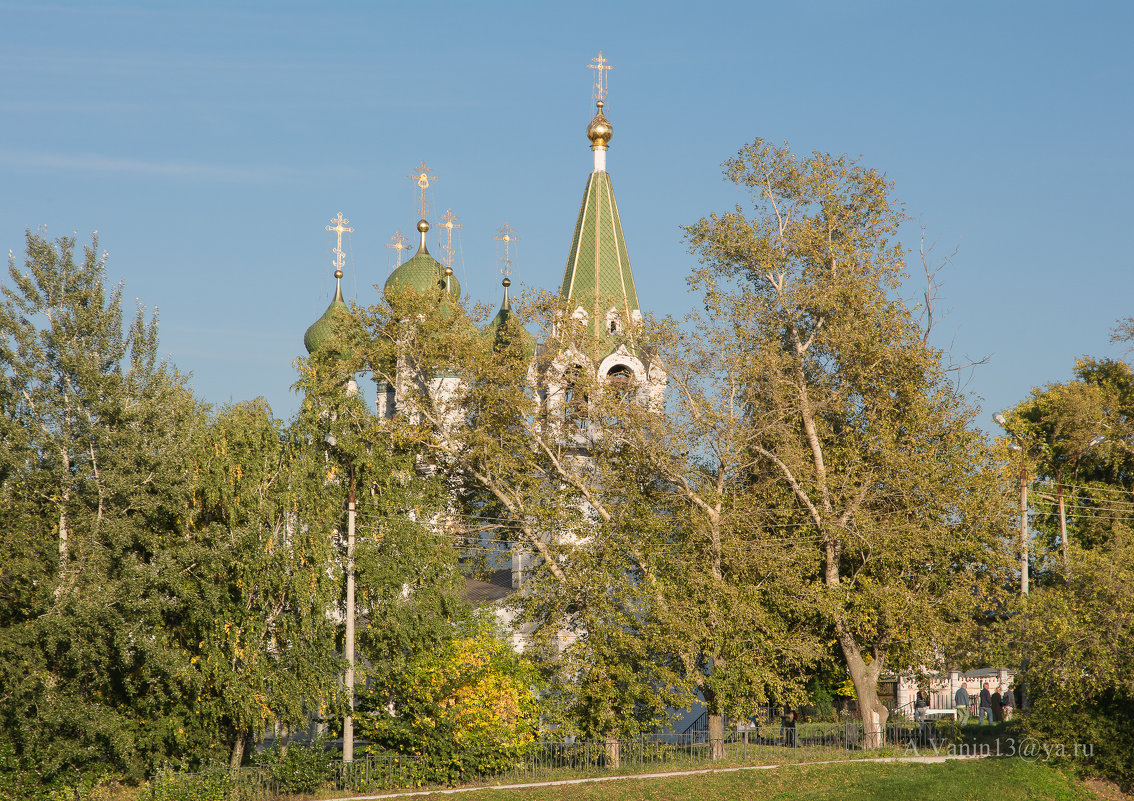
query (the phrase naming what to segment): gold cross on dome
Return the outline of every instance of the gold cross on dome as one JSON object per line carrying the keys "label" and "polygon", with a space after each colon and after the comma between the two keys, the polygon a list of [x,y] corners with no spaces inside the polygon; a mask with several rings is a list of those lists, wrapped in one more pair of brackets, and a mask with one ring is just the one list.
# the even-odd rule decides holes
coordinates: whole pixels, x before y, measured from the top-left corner
{"label": "gold cross on dome", "polygon": [[499,234],[493,238],[504,243],[504,254],[502,262],[501,272],[507,280],[510,276],[512,263],[509,257],[509,245],[514,242],[518,241],[519,238],[506,222],[499,230]]}
{"label": "gold cross on dome", "polygon": [[354,232],[353,228],[346,226],[350,221],[344,218],[340,210],[337,215],[338,216],[330,221],[330,225],[325,226],[325,230],[335,232],[337,236],[337,242],[334,250],[335,258],[333,264],[336,268],[336,273],[340,272],[345,263],[343,252],[341,248],[342,242],[342,236],[344,232]]}
{"label": "gold cross on dome", "polygon": [[397,255],[397,263],[395,267],[400,266],[402,262],[401,257],[401,252],[409,247],[408,240],[399,229],[391,238],[393,244],[387,244],[386,248],[395,250]]}
{"label": "gold cross on dome", "polygon": [[446,229],[446,243],[442,245],[443,257],[442,261],[446,264],[447,267],[451,268],[454,260],[454,250],[452,246],[453,229],[460,229],[463,227],[456,222],[459,218],[453,213],[450,207],[442,217],[441,227]]}
{"label": "gold cross on dome", "polygon": [[607,87],[608,81],[605,73],[612,69],[600,50],[597,58],[592,59],[592,64],[588,64],[588,68],[596,71],[593,87],[593,100],[598,101],[604,100],[607,94]]}
{"label": "gold cross on dome", "polygon": [[420,218],[424,219],[428,210],[429,202],[426,198],[426,190],[430,189],[432,185],[437,179],[433,173],[422,160],[414,172],[407,177],[416,183],[419,189],[419,212]]}

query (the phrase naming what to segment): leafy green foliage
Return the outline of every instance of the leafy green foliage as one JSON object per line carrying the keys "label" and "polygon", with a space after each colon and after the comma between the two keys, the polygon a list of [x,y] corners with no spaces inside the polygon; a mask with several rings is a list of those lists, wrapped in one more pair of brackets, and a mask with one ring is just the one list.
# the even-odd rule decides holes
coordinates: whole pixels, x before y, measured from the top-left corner
{"label": "leafy green foliage", "polygon": [[332,753],[328,751],[323,740],[318,739],[309,745],[290,744],[286,749],[277,746],[258,755],[255,761],[266,769],[269,776],[274,782],[280,792],[295,794],[303,793],[312,794],[320,790],[332,776]]}
{"label": "leafy green foliage", "polygon": [[340,527],[343,495],[329,478],[325,449],[306,419],[284,428],[261,401],[238,405],[214,415],[194,398],[183,376],[157,358],[157,322],[140,311],[132,323],[123,324],[119,289],[105,291],[105,267],[96,242],[79,253],[70,237],[53,241],[29,232],[23,268],[11,262],[0,317],[0,544],[11,557],[0,564],[0,726],[6,751],[4,780],[39,788],[91,787],[104,777],[137,782],[167,763],[186,769],[239,754],[249,737],[273,720],[294,724],[338,705],[337,627],[327,613],[341,598],[335,532]]}
{"label": "leafy green foliage", "polygon": [[490,621],[473,618],[464,627],[430,649],[414,653],[399,670],[391,670],[367,686],[366,694],[373,712],[357,721],[360,733],[381,747],[419,758],[418,765],[426,782],[455,782],[464,777],[495,772],[511,766],[533,740],[539,721],[534,685],[537,679],[533,667],[513,651]]}
{"label": "leafy green foliage", "polygon": [[123,327],[119,290],[104,292],[104,265],[95,242],[78,258],[73,238],[51,241],[29,232],[23,270],[12,261],[0,311],[5,440],[0,492],[6,500],[4,544],[16,557],[0,569],[0,723],[25,770],[33,771],[41,785],[85,782],[84,776],[110,774],[137,779],[153,765],[153,758],[175,747],[169,733],[178,716],[166,716],[184,690],[162,623],[166,599],[159,589],[163,549],[177,538],[191,491],[185,458],[205,416],[177,372],[156,360],[156,322],[139,314],[131,325]]}
{"label": "leafy green foliage", "polygon": [[[1118,782],[1128,790],[1134,786],[1134,747],[1129,736],[1134,727],[1134,538],[1129,514],[1134,493],[1134,370],[1121,361],[1085,359],[1076,362],[1074,381],[1040,387],[1006,415],[1009,428],[1024,442],[1026,465],[1037,481],[1029,495],[1030,523],[1038,583],[1018,612],[996,631],[1005,658],[1025,665],[1024,679],[1032,710],[1021,722],[1031,736],[1045,742],[1092,745],[1091,753],[1071,752],[1065,761]],[[1058,499],[1062,493],[1067,536],[1062,542]]]}
{"label": "leafy green foliage", "polygon": [[685,229],[692,248],[702,261],[689,280],[703,295],[707,314],[728,338],[717,348],[739,363],[734,391],[750,425],[744,445],[752,460],[745,475],[757,524],[786,528],[785,550],[811,554],[797,562],[796,595],[810,594],[851,674],[864,718],[876,730],[888,714],[874,690],[880,671],[928,664],[966,639],[974,615],[987,606],[1002,574],[1007,499],[996,461],[972,424],[973,412],[949,381],[939,352],[929,346],[913,310],[896,296],[905,275],[902,248],[894,238],[903,216],[882,173],[822,152],[802,157],[758,139],[724,164],[726,177],[748,192],[753,208],[707,217]]}

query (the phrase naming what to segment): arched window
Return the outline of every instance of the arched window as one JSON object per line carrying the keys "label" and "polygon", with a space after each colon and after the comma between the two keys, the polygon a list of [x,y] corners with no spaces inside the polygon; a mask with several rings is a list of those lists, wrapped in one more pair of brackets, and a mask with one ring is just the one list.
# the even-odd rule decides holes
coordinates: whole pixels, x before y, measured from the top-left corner
{"label": "arched window", "polygon": [[586,392],[580,385],[580,379],[582,375],[582,367],[574,366],[564,374],[563,407],[564,421],[580,430],[585,430],[588,425],[589,410]]}
{"label": "arched window", "polygon": [[633,396],[635,388],[633,371],[626,365],[619,364],[612,367],[606,374],[606,383],[613,393],[620,399],[627,399]]}

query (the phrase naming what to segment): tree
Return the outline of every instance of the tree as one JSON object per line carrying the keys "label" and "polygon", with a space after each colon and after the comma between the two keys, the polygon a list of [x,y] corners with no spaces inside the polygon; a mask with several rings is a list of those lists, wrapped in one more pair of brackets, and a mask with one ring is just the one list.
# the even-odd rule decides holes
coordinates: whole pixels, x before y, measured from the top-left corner
{"label": "tree", "polygon": [[[1040,387],[1006,414],[1010,429],[1030,444],[1037,489],[1032,495],[1030,521],[1037,547],[1041,578],[1020,613],[1006,621],[995,640],[1007,658],[1022,662],[1032,708],[1024,722],[1030,734],[1045,742],[1077,742],[1091,745],[1090,753],[1076,752],[1067,759],[1119,782],[1126,790],[1134,786],[1130,732],[1134,730],[1134,668],[1130,656],[1134,651],[1134,583],[1134,540],[1131,536],[1130,511],[1134,495],[1134,370],[1119,360],[1078,359],[1072,381]],[[1064,502],[1065,525],[1061,526],[1059,500]],[[1052,559],[1057,542],[1064,558]]]}
{"label": "tree", "polygon": [[[355,579],[356,660],[368,682],[380,684],[403,672],[407,663],[452,638],[454,629],[466,620],[470,610],[461,597],[465,579],[448,523],[448,483],[424,462],[400,429],[366,409],[352,379],[362,368],[359,348],[350,346],[350,339],[357,336],[357,320],[344,312],[340,317],[327,343],[298,365],[303,402],[297,424],[313,463],[323,467],[315,470],[318,493],[341,504],[349,497],[355,498],[357,511],[356,544],[351,552],[341,517],[337,522],[337,559],[344,575],[353,567]],[[335,608],[344,623],[348,614],[345,590]],[[361,699],[363,713],[371,711],[366,693]]]}
{"label": "tree", "polygon": [[[679,682],[637,635],[650,623],[642,588],[650,583],[649,550],[641,547],[639,522],[623,495],[627,485],[605,481],[598,459],[585,458],[560,419],[548,413],[536,375],[559,352],[580,343],[557,341],[534,363],[516,317],[507,322],[502,336],[485,337],[455,301],[403,292],[369,309],[352,345],[376,378],[397,389],[402,415],[386,423],[395,438],[414,445],[422,465],[442,476],[452,491],[452,510],[459,510],[464,544],[474,554],[498,544],[502,554],[517,553],[525,563],[525,589],[511,598],[527,650],[545,671],[548,705],[562,711],[569,729],[608,740],[608,760],[617,765],[617,736],[639,732],[662,718]],[[538,305],[548,326],[563,311],[547,301]],[[580,399],[591,391],[590,379],[582,374],[572,389]]]}
{"label": "tree", "polygon": [[901,246],[893,240],[902,217],[883,175],[842,158],[819,153],[803,158],[757,139],[724,164],[726,177],[750,193],[754,208],[707,217],[686,229],[691,247],[702,262],[690,279],[710,310],[731,321],[737,350],[745,354],[749,364],[744,390],[752,430],[747,446],[753,458],[753,482],[771,507],[798,524],[798,535],[813,539],[818,603],[852,676],[869,743],[877,744],[888,713],[876,694],[881,671],[932,663],[988,602],[986,594],[1004,559],[998,520],[1006,520],[1005,495],[989,453],[972,425],[972,412],[946,379],[940,353],[926,344],[909,309],[896,295],[905,274]]}
{"label": "tree", "polygon": [[182,685],[162,627],[165,598],[158,589],[162,550],[176,538],[193,488],[186,457],[205,413],[175,369],[156,360],[157,324],[140,310],[131,325],[123,326],[120,288],[105,292],[105,256],[98,255],[97,240],[77,255],[73,237],[54,240],[28,232],[23,270],[11,259],[0,312],[0,400],[3,404],[4,457],[0,461],[0,492],[4,500],[3,548],[16,556],[0,568],[0,727],[22,765],[44,785],[79,781],[81,776],[109,772],[136,779],[176,747],[168,725],[177,722]]}
{"label": "tree", "polygon": [[[1047,571],[1063,572],[1071,568],[1070,541],[1067,507],[1072,507],[1072,527],[1085,527],[1080,536],[1089,536],[1088,531],[1098,523],[1094,516],[1073,513],[1091,505],[1090,491],[1083,483],[1107,461],[1105,455],[1114,449],[1115,438],[1107,445],[1107,434],[1116,435],[1119,443],[1124,437],[1113,425],[1123,426],[1110,413],[1118,399],[1112,382],[1080,379],[1033,390],[1031,398],[1018,404],[1006,417],[1008,429],[1023,441],[1020,457],[1025,460],[1025,469],[1046,484],[1030,503],[1034,512],[1029,521],[1032,529],[1031,546],[1036,549],[1036,561],[1040,580]],[[1112,374],[1121,374],[1121,362],[1110,366],[1080,359],[1076,373]],[[1062,559],[1052,558],[1060,551]]]}
{"label": "tree", "polygon": [[165,573],[164,589],[171,601],[167,621],[177,647],[189,664],[185,678],[192,691],[193,713],[227,743],[230,766],[239,767],[248,741],[275,721],[288,726],[305,723],[311,714],[340,709],[339,677],[342,665],[336,654],[338,627],[328,613],[339,604],[340,579],[333,535],[342,518],[342,499],[327,491],[327,469],[320,452],[313,453],[300,422],[286,430],[261,400],[222,409],[203,436],[191,467],[197,478],[182,547],[169,556],[176,562]]}
{"label": "tree", "polygon": [[[648,482],[654,486],[649,501],[630,515],[641,532],[645,520],[654,524],[637,537],[637,547],[651,556],[649,648],[666,655],[703,698],[707,709],[711,758],[724,758],[723,715],[745,718],[769,703],[800,705],[809,673],[823,655],[823,622],[814,612],[817,598],[806,580],[813,567],[813,557],[797,546],[799,526],[762,492],[753,473],[752,412],[748,402],[749,356],[737,338],[732,319],[715,307],[682,322],[646,320],[642,340],[650,343],[652,363],[664,368],[671,393],[663,412],[640,397],[606,389],[597,393],[592,406],[600,434],[595,451],[608,492],[634,482]],[[617,507],[621,510],[636,493],[630,487]]]}

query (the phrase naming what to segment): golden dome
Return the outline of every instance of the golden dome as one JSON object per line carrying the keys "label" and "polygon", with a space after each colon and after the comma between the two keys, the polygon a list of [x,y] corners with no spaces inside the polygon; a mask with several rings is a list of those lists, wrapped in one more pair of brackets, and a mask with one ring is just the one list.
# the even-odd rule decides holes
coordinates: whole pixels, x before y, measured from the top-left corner
{"label": "golden dome", "polygon": [[602,100],[596,102],[597,111],[595,116],[590,123],[587,130],[587,135],[592,144],[592,148],[606,148],[613,134],[613,127],[604,115],[602,110],[604,105]]}

